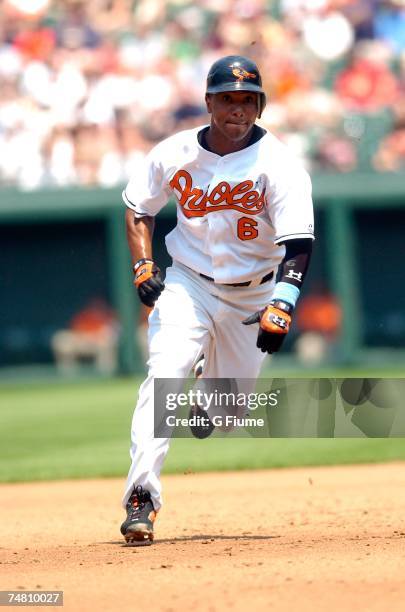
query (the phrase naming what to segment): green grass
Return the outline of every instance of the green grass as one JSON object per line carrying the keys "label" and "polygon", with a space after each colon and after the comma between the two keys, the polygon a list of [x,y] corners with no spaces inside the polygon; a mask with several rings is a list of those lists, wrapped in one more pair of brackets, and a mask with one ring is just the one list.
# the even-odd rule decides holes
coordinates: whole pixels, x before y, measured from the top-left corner
{"label": "green grass", "polygon": [[[11,385],[0,387],[0,481],[5,482],[111,476],[125,476],[129,465],[128,451],[132,413],[136,399],[139,380],[117,379],[69,383],[33,384],[21,387]],[[403,439],[289,439],[215,438],[202,441],[191,439],[173,439],[165,465],[165,472],[202,471],[258,468],[387,461],[398,459],[405,460],[405,445]]]}

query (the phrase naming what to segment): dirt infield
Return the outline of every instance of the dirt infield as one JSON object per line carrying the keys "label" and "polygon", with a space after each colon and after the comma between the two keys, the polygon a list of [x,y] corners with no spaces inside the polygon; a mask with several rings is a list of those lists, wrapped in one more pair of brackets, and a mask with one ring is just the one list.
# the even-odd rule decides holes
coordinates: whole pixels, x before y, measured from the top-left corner
{"label": "dirt infield", "polygon": [[157,521],[155,545],[148,547],[124,547],[118,529],[123,516],[119,503],[124,480],[74,481],[0,486],[0,589],[63,590],[65,610],[160,610],[165,611],[194,610],[316,610],[403,611],[405,607],[405,464],[395,464],[331,468],[305,468],[288,470],[170,476],[164,478],[165,504]]}

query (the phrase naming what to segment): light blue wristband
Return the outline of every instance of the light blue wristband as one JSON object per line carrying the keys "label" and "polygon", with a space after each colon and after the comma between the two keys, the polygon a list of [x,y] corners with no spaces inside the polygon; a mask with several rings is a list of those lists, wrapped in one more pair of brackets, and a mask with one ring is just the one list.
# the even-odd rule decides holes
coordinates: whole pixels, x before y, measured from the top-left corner
{"label": "light blue wristband", "polygon": [[300,294],[300,289],[292,284],[284,282],[278,282],[275,286],[274,291],[272,295],[272,300],[280,300],[288,303],[294,308]]}

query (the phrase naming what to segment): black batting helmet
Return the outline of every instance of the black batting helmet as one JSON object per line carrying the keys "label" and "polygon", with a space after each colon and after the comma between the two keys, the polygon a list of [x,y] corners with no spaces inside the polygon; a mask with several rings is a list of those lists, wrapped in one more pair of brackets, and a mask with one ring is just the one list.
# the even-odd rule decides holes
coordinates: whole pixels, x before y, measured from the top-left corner
{"label": "black batting helmet", "polygon": [[263,89],[261,76],[257,65],[251,59],[238,55],[226,56],[216,61],[211,67],[208,73],[207,82],[206,93],[217,93],[229,91],[251,91],[260,94],[259,101],[258,117],[260,117],[266,104],[266,97]]}

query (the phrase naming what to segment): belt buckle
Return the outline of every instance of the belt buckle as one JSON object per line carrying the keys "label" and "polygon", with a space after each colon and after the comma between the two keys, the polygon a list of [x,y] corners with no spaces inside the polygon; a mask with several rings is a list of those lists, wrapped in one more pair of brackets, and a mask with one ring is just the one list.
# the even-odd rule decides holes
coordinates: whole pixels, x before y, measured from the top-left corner
{"label": "belt buckle", "polygon": [[254,288],[252,287],[256,287],[260,285],[262,281],[262,278],[257,278],[259,279],[255,279],[251,281],[250,282],[249,287]]}
{"label": "belt buckle", "polygon": [[[271,272],[267,274],[263,277],[260,279],[256,279],[252,281],[251,282],[250,286],[252,287],[256,287],[267,282],[268,282],[273,279],[274,273],[274,271],[271,271]],[[268,277],[270,278],[265,278]]]}

